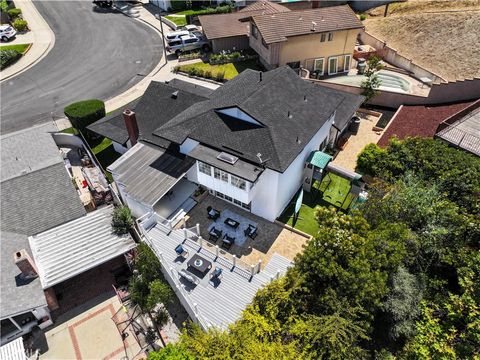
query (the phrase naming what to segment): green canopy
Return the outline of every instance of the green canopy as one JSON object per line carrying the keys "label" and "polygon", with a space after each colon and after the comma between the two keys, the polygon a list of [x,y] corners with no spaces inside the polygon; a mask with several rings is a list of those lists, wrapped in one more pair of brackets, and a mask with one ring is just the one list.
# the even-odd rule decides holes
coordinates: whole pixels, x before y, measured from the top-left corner
{"label": "green canopy", "polygon": [[307,162],[323,170],[332,159],[332,156],[321,151],[312,151],[308,157]]}

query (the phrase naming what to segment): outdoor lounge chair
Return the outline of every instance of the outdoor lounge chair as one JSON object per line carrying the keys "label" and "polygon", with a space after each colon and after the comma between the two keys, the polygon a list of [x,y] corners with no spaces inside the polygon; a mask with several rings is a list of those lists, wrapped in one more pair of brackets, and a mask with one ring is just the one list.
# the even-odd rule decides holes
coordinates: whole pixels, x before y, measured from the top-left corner
{"label": "outdoor lounge chair", "polygon": [[210,277],[212,278],[210,279],[217,279],[221,278],[222,274],[222,269],[217,267],[212,272]]}
{"label": "outdoor lounge chair", "polygon": [[178,256],[180,256],[184,258],[187,258],[188,256],[188,251],[180,244],[175,248],[175,252],[176,252]]}
{"label": "outdoor lounge chair", "polygon": [[235,241],[235,237],[232,237],[227,234],[225,234],[222,240],[222,247],[229,249],[234,243]]}
{"label": "outdoor lounge chair", "polygon": [[208,206],[207,209],[208,218],[213,220],[216,221],[220,216],[220,211],[219,211],[215,209],[210,206]]}
{"label": "outdoor lounge chair", "polygon": [[249,237],[253,240],[255,239],[258,233],[257,231],[257,227],[253,226],[254,225],[249,224],[247,228],[247,229],[244,230],[244,235]]}
{"label": "outdoor lounge chair", "polygon": [[194,275],[190,274],[184,269],[178,271],[179,276],[184,279],[193,284],[197,284],[198,281]]}
{"label": "outdoor lounge chair", "polygon": [[211,230],[209,232],[209,238],[210,240],[213,239],[216,241],[220,238],[221,238],[223,234],[222,230],[216,229],[214,225]]}

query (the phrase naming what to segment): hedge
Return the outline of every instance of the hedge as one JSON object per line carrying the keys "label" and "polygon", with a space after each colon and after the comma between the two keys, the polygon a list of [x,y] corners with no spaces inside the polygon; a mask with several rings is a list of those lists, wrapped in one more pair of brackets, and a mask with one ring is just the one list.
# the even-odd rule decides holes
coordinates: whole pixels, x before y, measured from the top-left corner
{"label": "hedge", "polygon": [[86,129],[85,128],[89,125],[102,118],[105,117],[105,105],[103,101],[96,99],[90,99],[73,103],[64,108],[64,113],[68,118],[71,122],[73,127],[81,131]]}
{"label": "hedge", "polygon": [[18,31],[22,32],[28,30],[28,25],[27,21],[19,18],[17,18],[12,24],[14,28]]}
{"label": "hedge", "polygon": [[7,12],[10,18],[13,20],[17,18],[22,14],[22,10],[18,8],[15,8],[8,10],[8,12]]}
{"label": "hedge", "polygon": [[11,49],[12,50],[0,50],[0,69],[4,69],[19,59],[22,55],[19,51]]}

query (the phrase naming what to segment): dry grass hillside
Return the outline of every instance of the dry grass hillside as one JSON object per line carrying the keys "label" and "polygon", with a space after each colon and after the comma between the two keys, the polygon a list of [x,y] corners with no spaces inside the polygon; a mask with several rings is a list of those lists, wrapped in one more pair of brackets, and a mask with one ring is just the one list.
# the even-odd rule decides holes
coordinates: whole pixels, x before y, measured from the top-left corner
{"label": "dry grass hillside", "polygon": [[414,60],[418,64],[425,67],[447,79],[451,80],[475,77],[480,77],[480,0],[451,1],[445,0],[427,1],[423,0],[411,0],[405,3],[390,4],[387,18],[383,17],[384,6],[372,10],[364,22],[367,32],[387,42],[388,45],[397,50],[403,55]]}

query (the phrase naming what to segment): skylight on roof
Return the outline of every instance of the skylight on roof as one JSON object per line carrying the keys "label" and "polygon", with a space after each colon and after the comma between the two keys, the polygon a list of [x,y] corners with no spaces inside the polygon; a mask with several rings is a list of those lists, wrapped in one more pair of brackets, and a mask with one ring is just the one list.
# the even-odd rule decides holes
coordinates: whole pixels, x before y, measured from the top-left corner
{"label": "skylight on roof", "polygon": [[236,163],[238,161],[238,157],[232,155],[225,152],[221,152],[217,157],[217,159],[221,160],[228,163],[232,165]]}
{"label": "skylight on roof", "polygon": [[242,121],[246,122],[263,127],[263,124],[262,124],[249,115],[239,108],[235,106],[228,108],[214,110],[218,113],[226,115]]}

